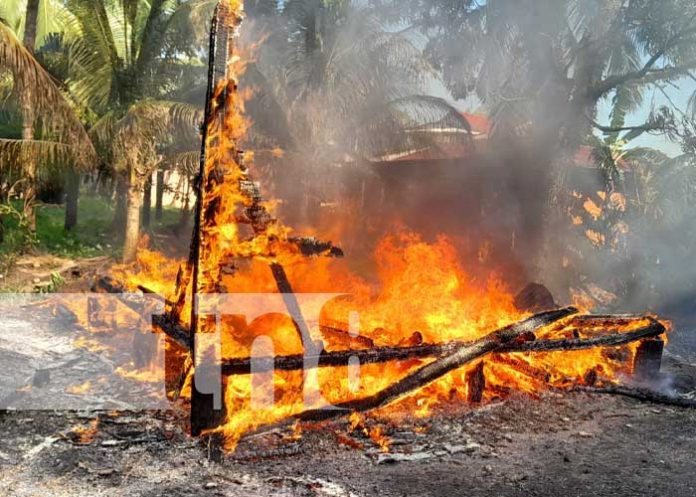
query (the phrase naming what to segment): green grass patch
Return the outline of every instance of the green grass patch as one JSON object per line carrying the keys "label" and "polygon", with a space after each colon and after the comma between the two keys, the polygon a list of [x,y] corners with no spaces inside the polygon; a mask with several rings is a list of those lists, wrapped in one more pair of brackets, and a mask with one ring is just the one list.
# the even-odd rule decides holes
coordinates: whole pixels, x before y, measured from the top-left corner
{"label": "green grass patch", "polygon": [[[84,192],[80,197],[78,207],[78,222],[76,227],[69,231],[64,230],[65,205],[37,205],[37,229],[34,250],[66,258],[85,258],[103,256],[119,257],[122,249],[122,227],[115,233],[110,231],[114,213],[114,206],[112,200]],[[5,241],[0,246],[0,257],[7,261],[22,250],[24,233],[18,228],[18,219],[6,215],[4,219],[5,233]],[[150,230],[154,232],[163,232],[170,226],[176,224],[179,218],[179,210],[174,208],[164,208],[162,221],[154,221],[155,212],[153,207],[151,215],[152,220]],[[14,204],[15,209],[21,210],[21,202]]]}
{"label": "green grass patch", "polygon": [[120,239],[109,231],[113,217],[113,208],[108,200],[95,196],[81,195],[78,206],[78,222],[76,227],[69,231],[64,230],[65,209],[63,205],[41,205],[37,211],[37,250],[65,258],[82,258],[108,255],[117,256],[120,249]]}

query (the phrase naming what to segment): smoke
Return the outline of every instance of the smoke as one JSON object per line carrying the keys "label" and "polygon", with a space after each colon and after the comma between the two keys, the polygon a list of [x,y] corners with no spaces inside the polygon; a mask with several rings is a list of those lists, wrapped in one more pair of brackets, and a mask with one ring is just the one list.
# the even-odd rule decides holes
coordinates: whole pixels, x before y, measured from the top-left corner
{"label": "smoke", "polygon": [[[246,110],[253,122],[248,147],[258,150],[256,163],[268,192],[281,201],[279,212],[288,223],[341,242],[350,258],[363,258],[381,236],[402,226],[420,233],[429,240],[444,232],[455,242],[469,267],[502,273],[514,290],[535,279],[550,287],[559,302],[582,298],[598,309],[611,311],[649,309],[674,313],[693,300],[696,270],[690,260],[695,179],[689,170],[690,159],[649,161],[633,150],[625,132],[598,132],[595,126],[599,107],[609,107],[610,127],[628,128],[632,113],[646,108],[652,83],[632,80],[632,87],[607,83],[644,65],[664,33],[676,30],[668,12],[694,8],[678,0],[622,6],[621,2],[530,1],[512,2],[384,2],[285,2],[277,11],[251,12],[242,32],[243,45],[256,47],[242,83],[254,89]],[[477,102],[493,126],[484,135],[477,134],[454,107],[435,95],[443,84],[451,93],[451,101]],[[630,24],[640,16],[648,16],[656,35]],[[613,166],[600,163],[592,149],[609,148]],[[590,199],[602,212],[590,214],[585,205]]]}

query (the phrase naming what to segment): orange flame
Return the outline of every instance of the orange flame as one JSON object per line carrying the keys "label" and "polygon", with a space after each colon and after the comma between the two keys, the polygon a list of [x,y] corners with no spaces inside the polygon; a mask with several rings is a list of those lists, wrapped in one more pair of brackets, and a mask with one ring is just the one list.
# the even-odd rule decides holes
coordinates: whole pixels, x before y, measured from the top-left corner
{"label": "orange flame", "polygon": [[[473,340],[525,316],[514,307],[512,293],[499,276],[492,274],[484,280],[473,277],[474,271],[461,261],[453,242],[444,235],[429,243],[416,233],[403,230],[383,238],[373,254],[374,280],[363,279],[350,270],[346,261],[326,258],[305,259],[289,240],[290,229],[278,222],[270,222],[260,230],[239,222],[252,201],[241,185],[246,179],[237,145],[250,125],[243,114],[245,94],[236,91],[236,77],[244,68],[241,58],[236,58],[228,81],[215,88],[216,106],[208,128],[204,183],[206,187],[202,205],[198,293],[245,293],[278,292],[268,266],[270,262],[283,264],[296,292],[326,292],[347,294],[328,303],[321,312],[320,323],[341,330],[350,330],[351,314],[359,313],[359,339],[349,342],[339,333],[322,336],[328,349],[355,348],[356,343],[393,346],[421,341],[428,343]],[[262,384],[251,375],[227,377],[225,395],[227,417],[221,429],[232,447],[244,433],[263,425],[283,420],[309,407],[303,396],[303,385],[313,384],[328,403],[363,397],[388,386],[428,360],[416,359],[399,363],[376,364],[361,366],[357,389],[348,368],[324,368],[305,375],[301,371],[269,373],[271,381]],[[598,378],[615,378],[629,371],[635,346],[554,354],[492,356],[485,359],[486,399],[513,391],[537,393],[547,387],[593,382]],[[275,355],[302,353],[302,345],[289,317],[271,314],[249,323],[241,316],[227,316],[222,319],[222,355],[226,358],[249,356],[254,338],[267,335],[273,341]],[[383,416],[401,416],[405,411],[423,417],[442,402],[467,400],[467,375],[471,368],[454,371],[379,412]],[[173,285],[181,263],[143,249],[134,268],[118,268],[114,274],[132,290],[142,284],[171,300],[175,298]],[[568,322],[546,328],[539,338],[566,338],[578,329]],[[384,450],[388,450],[388,440],[378,428],[367,434]],[[583,207],[595,218],[601,213],[599,207],[588,200]],[[229,1],[232,12],[241,13],[240,1]],[[481,247],[478,259],[487,260],[489,247]],[[180,313],[183,324],[188,324],[189,306]],[[201,320],[198,331],[209,331],[210,324]],[[588,336],[602,328],[582,328]],[[274,203],[258,204],[272,213]],[[251,400],[260,396],[272,401],[255,403]],[[191,391],[188,382],[182,393]]]}

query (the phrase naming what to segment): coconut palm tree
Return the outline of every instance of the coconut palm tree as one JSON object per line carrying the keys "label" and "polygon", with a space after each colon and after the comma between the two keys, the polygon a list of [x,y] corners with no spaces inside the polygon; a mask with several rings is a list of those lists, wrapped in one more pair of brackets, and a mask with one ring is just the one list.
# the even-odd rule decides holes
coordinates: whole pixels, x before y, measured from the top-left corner
{"label": "coconut palm tree", "polygon": [[655,122],[640,123],[631,127],[597,123],[598,105],[605,99],[619,99],[627,113],[639,107],[648,91],[696,73],[696,4],[689,0],[650,0],[644,1],[524,0],[456,1],[430,2],[426,0],[389,1],[377,1],[401,23],[407,22],[428,37],[426,51],[434,64],[442,70],[444,80],[456,98],[477,97],[485,105],[494,121],[493,134],[509,150],[521,142],[526,149],[526,156],[512,155],[518,190],[524,199],[535,199],[525,203],[527,218],[524,229],[529,235],[527,255],[541,267],[548,267],[549,255],[564,253],[554,243],[564,225],[565,181],[578,149],[594,131],[619,132],[629,129],[654,129]]}
{"label": "coconut palm tree", "polygon": [[[40,1],[30,0],[24,4],[20,2],[10,2],[4,6],[0,28],[0,69],[11,76],[11,82],[3,89],[12,93],[17,97],[11,100],[18,103],[15,108],[12,103],[5,105],[6,109],[19,115],[22,125],[20,138],[0,138],[0,153],[6,166],[2,172],[4,176],[10,174],[9,165],[20,164],[18,183],[14,184],[13,193],[21,192],[24,199],[24,215],[30,230],[35,232],[35,198],[40,175],[48,166],[76,164],[88,168],[94,163],[95,152],[76,111],[75,104],[37,60],[34,55],[34,49],[44,41],[38,39],[37,32],[42,36],[55,25],[39,14]],[[13,7],[18,8],[25,6],[26,10],[23,17],[11,17]],[[57,4],[47,1],[43,10],[48,11],[52,7],[61,8]]]}
{"label": "coconut palm tree", "polygon": [[116,219],[116,224],[125,224],[123,259],[128,262],[135,258],[140,229],[140,212],[144,187],[160,161],[158,147],[166,145],[164,126],[179,126],[183,118],[188,120],[188,131],[195,132],[195,122],[201,118],[198,110],[181,103],[177,106],[167,99],[176,98],[180,83],[186,83],[190,73],[205,75],[204,67],[198,61],[200,53],[192,42],[188,27],[179,14],[179,2],[171,0],[135,0],[119,2],[107,0],[67,0],[67,5],[73,17],[72,31],[78,34],[69,40],[71,56],[68,86],[78,100],[102,117],[95,123],[92,134],[113,165],[117,180],[124,185],[118,198],[123,208],[117,208],[117,214],[123,212],[125,219]]}
{"label": "coconut palm tree", "polygon": [[282,171],[292,171],[292,181],[279,186],[279,194],[300,208],[300,215],[305,221],[312,210],[309,203],[324,196],[317,178],[326,178],[331,165],[348,162],[359,166],[384,155],[416,149],[431,143],[432,134],[422,132],[423,127],[447,120],[464,132],[457,137],[467,141],[468,124],[458,111],[442,99],[427,95],[427,85],[437,75],[425,60],[416,40],[385,25],[376,11],[357,1],[291,0],[275,8],[267,8],[264,15],[253,16],[242,28],[242,45],[255,48],[241,80],[242,86],[254,88],[253,97],[245,106],[253,124],[247,138],[252,149],[284,149]]}

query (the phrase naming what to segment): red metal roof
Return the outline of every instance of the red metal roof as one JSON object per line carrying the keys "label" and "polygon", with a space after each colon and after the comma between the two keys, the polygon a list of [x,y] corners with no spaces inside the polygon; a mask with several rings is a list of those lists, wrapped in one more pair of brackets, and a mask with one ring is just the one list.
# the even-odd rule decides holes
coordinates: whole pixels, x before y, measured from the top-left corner
{"label": "red metal roof", "polygon": [[490,134],[491,128],[492,128],[491,123],[488,117],[484,115],[480,114],[476,114],[465,112],[461,112],[462,116],[469,122],[474,133],[486,135]]}

